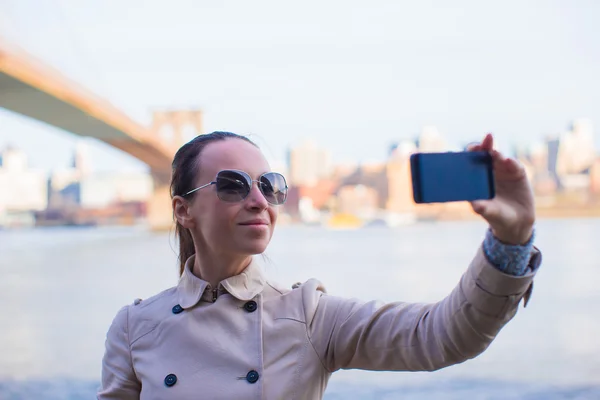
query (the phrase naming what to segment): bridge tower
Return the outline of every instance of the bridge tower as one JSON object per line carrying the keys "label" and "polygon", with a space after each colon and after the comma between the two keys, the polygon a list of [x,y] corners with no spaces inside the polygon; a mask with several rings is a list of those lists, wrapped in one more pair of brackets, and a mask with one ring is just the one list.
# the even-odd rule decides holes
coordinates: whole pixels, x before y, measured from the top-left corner
{"label": "bridge tower", "polygon": [[[151,131],[164,142],[167,147],[173,149],[173,157],[177,150],[185,143],[194,137],[202,133],[202,113],[198,110],[170,110],[166,111],[154,111],[153,114]],[[148,220],[153,230],[167,230],[173,227],[173,221],[169,182],[172,175],[164,170],[153,170],[152,168],[151,173],[154,185],[154,193],[148,204]]]}

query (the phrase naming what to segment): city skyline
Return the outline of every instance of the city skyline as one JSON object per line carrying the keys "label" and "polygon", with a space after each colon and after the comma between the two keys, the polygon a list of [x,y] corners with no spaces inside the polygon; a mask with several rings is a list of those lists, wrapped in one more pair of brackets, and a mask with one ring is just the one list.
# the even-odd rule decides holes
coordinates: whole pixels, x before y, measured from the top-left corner
{"label": "city skyline", "polygon": [[[390,147],[384,161],[368,164],[340,165],[332,162],[330,151],[310,141],[289,148],[287,161],[280,171],[288,176],[288,200],[282,208],[283,221],[305,223],[333,227],[358,227],[364,224],[383,223],[391,227],[420,220],[438,219],[442,220],[472,218],[473,214],[466,202],[451,202],[424,206],[415,204],[412,195],[409,156],[416,152],[441,152],[462,150],[466,143],[456,149],[434,126],[425,126],[416,137],[397,141]],[[159,188],[149,172],[128,173],[121,171],[95,174],[87,145],[80,141],[72,154],[68,168],[55,168],[50,175],[29,167],[26,153],[16,148],[3,149],[0,153],[0,226],[128,224],[144,221],[152,223],[151,205]],[[546,213],[556,215],[574,208],[581,214],[592,215],[600,210],[600,157],[590,144],[594,140],[593,123],[586,119],[574,120],[569,131],[556,137],[546,137],[542,143],[516,148],[513,156],[522,162],[537,199]]]}
{"label": "city skyline", "polygon": [[[68,155],[64,158],[55,158],[51,164],[40,165],[27,149],[14,144],[17,140],[2,140],[4,133],[0,131],[0,152],[8,148],[13,148],[25,154],[29,168],[39,170],[48,175],[54,171],[72,167],[73,158],[79,148],[85,149],[87,163],[92,172],[108,173],[123,172],[148,172],[148,167],[140,161],[127,154],[112,148],[94,139],[81,137],[66,133],[71,138],[62,138],[66,147],[61,150]],[[356,160],[346,158],[341,161],[337,161],[332,149],[324,147],[318,140],[308,137],[302,139],[293,144],[289,143],[285,150],[285,155],[279,159],[269,158],[268,151],[263,150],[274,171],[284,169],[282,172],[289,172],[290,165],[289,152],[294,148],[305,146],[312,146],[329,153],[331,167],[340,166],[357,166],[384,163],[388,160],[392,149],[406,142],[414,142],[419,136],[428,131],[440,136],[444,141],[444,148],[439,151],[461,151],[471,140],[455,141],[440,132],[435,125],[427,125],[422,127],[420,132],[409,135],[399,135],[397,139],[384,143],[381,149],[382,157],[378,159]],[[495,137],[496,145],[501,144],[501,150],[505,156],[514,157],[516,152],[526,149],[530,151],[541,145],[545,147],[545,142],[551,138],[557,138],[570,132],[566,128],[553,134],[540,135],[530,140],[524,140],[512,142],[504,141],[500,138]],[[130,162],[111,164],[109,168],[94,161],[94,153],[100,148],[113,153],[113,158],[127,160]],[[582,121],[589,122],[593,138],[596,142],[600,135],[594,135],[594,123],[588,118],[578,118],[570,121],[566,126],[571,127],[575,121]],[[600,156],[600,148],[596,145],[595,150],[596,157]]]}

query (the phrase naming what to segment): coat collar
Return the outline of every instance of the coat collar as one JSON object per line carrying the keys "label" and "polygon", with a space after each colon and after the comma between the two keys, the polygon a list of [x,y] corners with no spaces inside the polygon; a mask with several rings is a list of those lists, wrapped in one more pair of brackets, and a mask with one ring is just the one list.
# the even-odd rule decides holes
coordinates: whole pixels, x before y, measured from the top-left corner
{"label": "coat collar", "polygon": [[[261,268],[253,257],[251,263],[239,274],[228,278],[220,282],[218,289],[219,294],[226,292],[238,299],[244,301],[250,300],[261,292],[266,282],[266,280]],[[195,257],[193,254],[186,262],[184,270],[177,287],[178,300],[181,307],[185,309],[195,306],[201,300],[211,302],[213,297],[212,293],[213,289],[209,283],[196,276],[192,272],[192,268],[194,264]]]}

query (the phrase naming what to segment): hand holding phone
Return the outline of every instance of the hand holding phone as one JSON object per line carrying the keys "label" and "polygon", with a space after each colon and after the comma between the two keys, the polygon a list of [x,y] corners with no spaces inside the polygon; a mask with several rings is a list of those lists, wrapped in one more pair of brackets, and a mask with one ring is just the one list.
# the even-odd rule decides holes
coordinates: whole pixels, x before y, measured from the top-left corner
{"label": "hand holding phone", "polygon": [[465,151],[463,152],[428,153],[414,153],[410,158],[413,194],[414,202],[419,203],[437,203],[463,201],[485,200],[495,198],[495,187],[492,158],[488,151]]}

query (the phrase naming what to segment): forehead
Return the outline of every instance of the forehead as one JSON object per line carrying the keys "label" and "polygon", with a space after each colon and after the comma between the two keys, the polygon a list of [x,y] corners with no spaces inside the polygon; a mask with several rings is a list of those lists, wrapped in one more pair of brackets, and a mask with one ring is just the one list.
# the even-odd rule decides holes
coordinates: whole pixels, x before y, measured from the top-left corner
{"label": "forehead", "polygon": [[212,179],[220,170],[229,169],[234,169],[244,171],[251,175],[254,179],[261,174],[270,170],[269,165],[262,153],[256,146],[243,140],[237,139],[226,139],[226,140],[214,142],[207,145],[202,152],[200,158],[200,176],[206,179]]}

